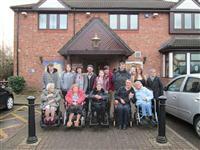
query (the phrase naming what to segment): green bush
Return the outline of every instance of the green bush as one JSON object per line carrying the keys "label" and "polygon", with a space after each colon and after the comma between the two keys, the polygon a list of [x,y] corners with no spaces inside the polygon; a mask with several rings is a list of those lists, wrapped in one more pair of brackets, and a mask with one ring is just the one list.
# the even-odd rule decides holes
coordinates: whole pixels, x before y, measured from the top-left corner
{"label": "green bush", "polygon": [[12,76],[8,78],[8,84],[16,94],[20,94],[18,93],[22,92],[23,88],[24,90],[25,85],[25,81],[23,77],[19,76]]}

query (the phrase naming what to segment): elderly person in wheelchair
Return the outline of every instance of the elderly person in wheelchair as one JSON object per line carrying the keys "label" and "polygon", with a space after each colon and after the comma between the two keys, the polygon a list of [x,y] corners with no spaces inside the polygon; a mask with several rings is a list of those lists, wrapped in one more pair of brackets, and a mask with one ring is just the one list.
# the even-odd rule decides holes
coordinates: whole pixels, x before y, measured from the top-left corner
{"label": "elderly person in wheelchair", "polygon": [[136,98],[136,107],[141,108],[142,114],[141,118],[143,121],[147,119],[148,116],[149,118],[149,119],[153,121],[152,118],[152,106],[153,92],[145,87],[144,87],[140,81],[136,81],[134,85],[135,86]]}
{"label": "elderly person in wheelchair", "polygon": [[75,114],[77,114],[76,121],[74,121],[74,123],[75,127],[79,127],[80,120],[83,108],[83,106],[85,99],[85,94],[83,90],[79,88],[80,87],[76,84],[75,83],[67,93],[65,98],[67,107],[68,107],[69,114],[69,118],[67,123],[67,127],[71,127],[73,124],[72,120],[73,120]]}
{"label": "elderly person in wheelchair", "polygon": [[102,84],[99,82],[97,82],[96,86],[92,91],[88,97],[91,99],[91,109],[92,113],[96,112],[97,115],[96,116],[97,121],[99,125],[104,125],[105,121],[106,107],[106,106],[108,102],[108,96],[107,92],[103,89]]}
{"label": "elderly person in wheelchair", "polygon": [[44,122],[48,123],[51,122],[51,123],[55,121],[55,113],[59,106],[59,105],[61,98],[60,91],[56,89],[55,90],[55,86],[54,83],[48,83],[46,87],[47,88],[43,90],[41,97],[41,106],[42,110],[46,111],[44,113],[45,117],[44,115]]}
{"label": "elderly person in wheelchair", "polygon": [[132,84],[131,80],[127,79],[124,86],[120,88],[119,89],[115,94],[115,109],[117,116],[117,124],[120,130],[121,129],[126,129],[128,124],[129,119],[131,114],[130,115],[131,109],[131,100],[134,104],[135,102],[135,92],[132,86]]}

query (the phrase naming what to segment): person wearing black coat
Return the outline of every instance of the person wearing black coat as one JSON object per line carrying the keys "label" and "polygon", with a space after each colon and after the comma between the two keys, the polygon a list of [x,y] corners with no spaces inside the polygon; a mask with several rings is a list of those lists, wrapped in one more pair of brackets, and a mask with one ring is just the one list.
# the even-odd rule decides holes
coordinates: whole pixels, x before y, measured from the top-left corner
{"label": "person wearing black coat", "polygon": [[108,95],[102,87],[101,83],[97,83],[96,87],[93,89],[89,96],[90,99],[91,97],[92,101],[91,106],[92,112],[96,111],[97,115],[97,119],[99,124],[104,122],[104,118],[106,109],[106,105],[108,101]]}
{"label": "person wearing black coat", "polygon": [[148,88],[153,91],[154,98],[156,101],[156,107],[158,114],[159,112],[159,108],[158,110],[159,106],[158,101],[159,96],[163,95],[163,85],[159,77],[157,76],[156,71],[155,69],[151,69],[150,71],[150,75],[147,80],[147,88]]}
{"label": "person wearing black coat", "polygon": [[124,86],[120,88],[119,89],[115,94],[115,111],[116,111],[119,129],[126,129],[128,124],[128,119],[129,121],[130,116],[131,102],[135,103],[136,99],[135,98],[135,92],[132,86],[132,84],[131,80],[127,79]]}
{"label": "person wearing black coat", "polygon": [[126,70],[125,62],[120,62],[119,70],[114,73],[113,76],[113,78],[114,88],[116,92],[120,87],[125,86],[125,82],[126,80],[131,78],[131,77],[130,73]]}
{"label": "person wearing black coat", "polygon": [[[88,73],[87,71],[85,78],[86,76],[86,84],[85,82],[86,86],[86,95],[89,95],[93,89],[95,81],[97,76],[96,75],[93,71],[93,65],[89,65],[88,64],[87,69]],[[86,100],[86,104],[85,107],[87,113],[88,111],[89,100],[87,97],[86,99],[85,102]]]}

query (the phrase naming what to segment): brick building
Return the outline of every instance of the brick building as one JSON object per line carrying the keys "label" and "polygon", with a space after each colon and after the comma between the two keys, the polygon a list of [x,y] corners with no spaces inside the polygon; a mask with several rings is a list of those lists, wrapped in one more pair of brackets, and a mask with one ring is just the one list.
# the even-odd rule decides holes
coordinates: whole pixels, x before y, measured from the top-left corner
{"label": "brick building", "polygon": [[29,87],[41,88],[41,78],[45,67],[49,62],[53,62],[60,71],[65,63],[71,63],[74,69],[78,64],[85,68],[89,64],[93,64],[96,71],[104,65],[109,65],[113,68],[116,68],[120,60],[125,60],[128,67],[139,64],[143,66],[145,73],[148,73],[148,70],[153,67],[158,70],[162,77],[170,78],[180,74],[186,74],[200,72],[200,3],[196,0],[182,0],[177,3],[160,0],[75,0],[42,0],[35,4],[15,6],[10,7],[15,13],[15,32],[14,43],[15,47],[14,54],[15,59],[14,66],[14,73],[25,77]]}

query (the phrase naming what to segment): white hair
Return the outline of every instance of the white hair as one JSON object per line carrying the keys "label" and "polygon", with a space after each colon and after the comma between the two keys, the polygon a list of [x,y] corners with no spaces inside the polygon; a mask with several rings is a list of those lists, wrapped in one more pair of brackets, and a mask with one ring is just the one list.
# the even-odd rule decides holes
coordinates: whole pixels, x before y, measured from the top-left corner
{"label": "white hair", "polygon": [[48,83],[46,87],[46,90],[49,90],[51,88],[55,88],[55,84],[53,83]]}

